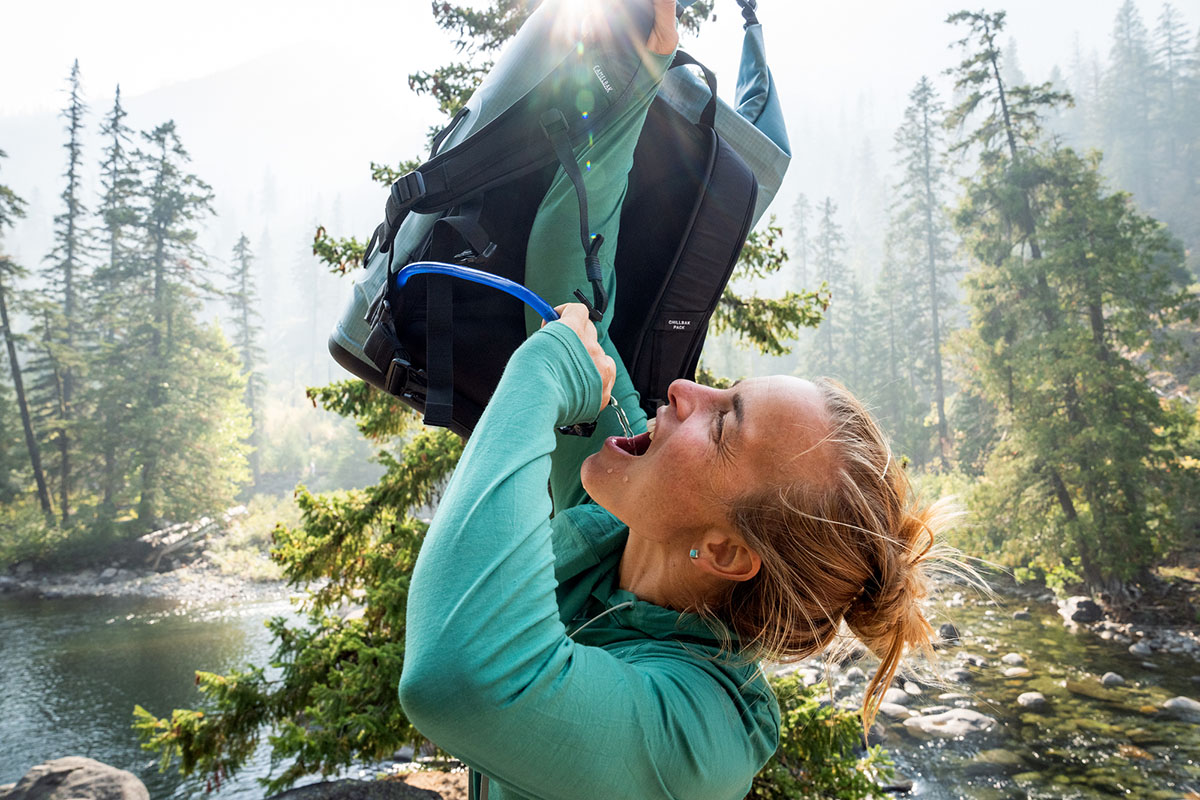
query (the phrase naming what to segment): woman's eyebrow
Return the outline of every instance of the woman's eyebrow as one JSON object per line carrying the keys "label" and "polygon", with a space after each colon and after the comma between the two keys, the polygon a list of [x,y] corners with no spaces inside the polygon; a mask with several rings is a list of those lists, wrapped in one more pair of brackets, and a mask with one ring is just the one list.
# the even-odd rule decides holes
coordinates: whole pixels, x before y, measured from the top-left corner
{"label": "woman's eyebrow", "polygon": [[739,428],[742,426],[744,419],[744,408],[742,396],[740,393],[735,392],[732,397],[732,405]]}

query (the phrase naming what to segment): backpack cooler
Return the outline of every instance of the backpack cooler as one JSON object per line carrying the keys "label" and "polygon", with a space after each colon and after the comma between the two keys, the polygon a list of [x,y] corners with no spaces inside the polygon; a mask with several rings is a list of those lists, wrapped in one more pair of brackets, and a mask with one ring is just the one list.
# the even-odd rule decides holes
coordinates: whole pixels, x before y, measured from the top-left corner
{"label": "backpack cooler", "polygon": [[[561,268],[579,270],[580,285],[593,287],[591,299],[577,292],[597,319],[606,311],[596,247],[615,247],[615,270],[622,297],[608,328],[649,416],[666,400],[666,386],[679,377],[693,378],[709,321],[749,232],[777,192],[791,155],[752,0],[738,0],[747,21],[735,110],[717,98],[715,75],[680,50],[650,108],[635,153],[622,213],[620,243],[588,240],[586,193],[571,149],[603,132],[607,120],[618,115],[638,58],[630,38],[645,40],[653,20],[649,0],[602,0],[625,26],[605,40],[590,43],[586,60],[575,43],[553,33],[563,0],[546,0],[525,22],[467,104],[436,138],[430,160],[392,185],[383,221],[368,244],[364,272],[329,339],[330,354],[348,371],[424,413],[426,424],[445,426],[466,437],[480,418],[510,356],[526,337],[522,301],[497,289],[443,276],[419,275],[398,288],[397,272],[413,262],[433,261],[468,266],[522,284],[527,239],[537,209],[560,166],[580,192],[582,258]],[[614,89],[612,103],[584,116],[575,111],[578,89],[596,80],[590,61],[598,59]],[[702,78],[679,66],[699,66]]]}

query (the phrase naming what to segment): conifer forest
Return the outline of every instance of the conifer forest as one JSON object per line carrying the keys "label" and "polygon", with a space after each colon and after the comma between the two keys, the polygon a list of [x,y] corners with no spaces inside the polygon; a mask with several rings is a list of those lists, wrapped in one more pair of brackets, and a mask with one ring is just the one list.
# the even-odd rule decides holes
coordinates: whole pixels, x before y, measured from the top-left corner
{"label": "conifer forest", "polygon": [[[57,67],[54,105],[0,95],[0,597],[59,599],[128,584],[131,597],[173,573],[226,596],[243,586],[295,602],[265,621],[268,645],[241,660],[191,664],[196,680],[168,707],[140,697],[121,708],[120,736],[144,750],[145,772],[173,776],[151,796],[261,797],[396,757],[450,759],[410,723],[398,701],[409,579],[431,517],[464,443],[338,367],[326,349],[393,181],[421,164],[431,139],[462,107],[539,0],[402,1],[431,56],[384,77],[364,52],[359,83],[385,80],[398,108],[385,110],[380,87],[343,91],[299,67],[327,42],[131,91],[73,54]],[[979,630],[1040,598],[1050,608],[1083,599],[1104,609],[1096,640],[1148,658],[1174,659],[1183,696],[1200,667],[1200,285],[1200,5],[1182,0],[1117,0],[1097,7],[1076,3],[1081,28],[1055,31],[1056,46],[1025,32],[1047,27],[1032,3],[967,11],[925,2],[905,17],[933,46],[875,55],[861,47],[862,74],[789,74],[782,52],[807,12],[776,0],[757,2],[793,145],[793,167],[765,217],[752,232],[714,313],[697,379],[712,386],[769,374],[834,377],[867,403],[922,497],[955,496],[962,515],[947,539],[988,587],[949,580],[939,596],[956,639],[954,608],[977,598]],[[851,678],[809,664],[772,678],[785,717],[780,749],[750,788],[751,798],[868,798],[887,790],[935,798],[1200,797],[1199,773],[1200,741],[1170,732],[1160,699],[1121,700],[1109,679],[1087,691],[1071,671],[1036,689],[1056,703],[1101,701],[1112,714],[1159,709],[1140,723],[1075,721],[1065,737],[1100,737],[1091,755],[1056,759],[1057,744],[1000,757],[1016,745],[963,745],[955,763],[982,763],[957,790],[903,732],[864,738]],[[697,0],[679,17],[683,47],[703,58],[701,43],[718,31],[740,49],[741,23],[734,0]],[[1004,725],[1034,743],[1044,734],[1012,675],[988,700],[1024,709]],[[974,645],[996,663],[1009,648],[1037,659],[1037,634],[991,634]],[[946,670],[983,668],[947,648],[924,700],[948,693]],[[0,602],[0,637],[20,634],[17,612]],[[1158,647],[1145,626],[1171,628],[1184,644]],[[0,760],[0,785],[34,765]],[[285,102],[322,122],[286,124]],[[1172,677],[1134,678],[1138,691],[1171,685]],[[876,723],[912,729],[904,707]],[[725,53],[721,91],[732,89],[736,62]],[[259,147],[251,131],[293,131]]]}

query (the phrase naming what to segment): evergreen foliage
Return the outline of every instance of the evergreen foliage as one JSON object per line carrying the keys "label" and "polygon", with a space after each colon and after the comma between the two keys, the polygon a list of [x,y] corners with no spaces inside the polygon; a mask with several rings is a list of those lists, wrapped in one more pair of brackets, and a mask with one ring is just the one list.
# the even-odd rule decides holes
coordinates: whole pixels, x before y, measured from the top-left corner
{"label": "evergreen foliage", "polygon": [[[32,417],[27,401],[16,343],[17,337],[11,326],[8,307],[8,300],[17,281],[26,275],[26,270],[11,260],[0,249],[0,324],[3,328],[7,357],[30,466],[42,512],[49,524],[53,524],[53,511],[41,461],[39,443],[32,424]],[[0,235],[25,213],[25,201],[8,187],[0,184]],[[14,479],[15,464],[7,452],[10,446],[5,440],[0,439],[0,445],[5,448],[4,458],[0,465],[0,488],[8,495]],[[7,429],[12,423],[6,416],[2,421]],[[0,149],[0,160],[7,156]]]}
{"label": "evergreen foliage", "polygon": [[259,457],[262,445],[263,411],[262,407],[265,390],[265,381],[259,369],[264,354],[259,343],[261,335],[261,317],[256,308],[258,299],[251,267],[255,259],[247,237],[243,232],[234,247],[230,276],[230,287],[226,294],[230,301],[233,314],[232,321],[234,331],[233,344],[238,353],[246,380],[244,400],[250,415],[251,433],[248,443],[252,485],[257,485],[261,475],[260,461]]}
{"label": "evergreen foliage", "polygon": [[[910,371],[908,387],[922,400],[921,419],[932,403],[936,417],[936,457],[941,468],[947,470],[952,443],[945,407],[947,391],[943,370],[943,343],[948,332],[953,301],[949,279],[955,274],[949,219],[945,211],[949,172],[945,159],[943,109],[929,80],[923,76],[910,95],[910,104],[893,139],[903,174],[895,188],[896,200],[891,213],[889,237],[893,257],[900,262],[892,275],[889,263],[880,277],[880,288],[888,297],[888,313],[904,320],[902,330],[897,330],[897,323],[889,319],[888,347]],[[924,465],[920,444],[913,441],[905,451]],[[910,359],[896,352],[898,337],[913,352]],[[911,419],[913,415],[900,413],[899,420]]]}
{"label": "evergreen foliage", "polygon": [[66,525],[72,516],[71,496],[74,488],[73,457],[76,446],[74,425],[76,384],[87,378],[81,373],[85,364],[75,339],[77,320],[85,317],[80,302],[80,287],[86,277],[83,273],[84,259],[87,254],[86,208],[82,196],[82,136],[86,106],[83,102],[80,67],[76,59],[69,77],[69,102],[60,114],[66,121],[67,140],[62,147],[67,151],[66,184],[61,196],[65,209],[54,218],[54,248],[46,258],[47,289],[36,313],[39,320],[40,358],[32,364],[34,401],[44,431],[53,433],[53,450],[55,462],[50,469],[57,475],[59,512],[62,524]]}
{"label": "evergreen foliage", "polygon": [[1154,356],[1169,321],[1196,314],[1195,297],[1184,287],[1181,250],[1155,220],[1136,213],[1125,194],[1108,192],[1098,172],[1099,156],[1085,158],[1040,139],[1041,110],[1064,99],[1047,87],[1005,87],[992,41],[1004,16],[961,12],[949,20],[971,24],[972,35],[959,44],[978,47],[957,70],[958,87],[974,92],[952,115],[953,124],[962,124],[985,96],[995,98],[992,110],[966,140],[978,145],[979,165],[954,220],[976,266],[967,279],[973,329],[965,337],[974,369],[975,393],[994,406],[999,437],[986,460],[985,483],[975,497],[985,549],[1012,564],[1032,564],[1050,573],[1073,575],[1092,587],[1119,590],[1123,582],[1138,577],[1173,544],[1176,527],[1171,476],[1178,471],[1173,443],[1164,438],[1164,409],[1146,380],[1146,361]]}
{"label": "evergreen foliage", "polygon": [[99,454],[97,527],[111,532],[126,488],[132,457],[130,443],[124,434],[134,421],[126,395],[127,387],[105,377],[124,374],[128,358],[125,347],[131,326],[137,323],[126,304],[140,293],[140,255],[136,236],[141,218],[137,199],[144,188],[132,159],[132,131],[126,124],[118,85],[111,110],[105,118],[100,131],[104,141],[101,168],[101,197],[98,209],[101,259],[94,272],[89,303],[93,310],[92,341],[86,352],[96,377],[84,390],[90,395],[87,405],[97,412],[81,431],[83,451]]}

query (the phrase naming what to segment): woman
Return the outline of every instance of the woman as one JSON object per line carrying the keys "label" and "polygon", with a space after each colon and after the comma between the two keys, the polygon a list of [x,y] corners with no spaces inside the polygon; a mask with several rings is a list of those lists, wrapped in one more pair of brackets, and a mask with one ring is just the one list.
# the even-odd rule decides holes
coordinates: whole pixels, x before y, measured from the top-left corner
{"label": "woman", "polygon": [[[416,728],[490,780],[475,782],[472,796],[506,800],[517,798],[730,800],[745,796],[753,777],[779,746],[779,709],[756,659],[794,659],[818,653],[835,640],[842,620],[883,660],[863,706],[866,725],[907,644],[927,645],[931,630],[917,606],[926,588],[922,570],[940,513],[910,509],[906,481],[874,423],[854,398],[833,382],[780,377],[750,379],[724,391],[677,380],[650,433],[632,386],[603,328],[596,330],[582,305],[560,306],[561,320],[536,330],[514,355],[447,489],[414,570],[408,607],[401,703]],[[579,156],[604,167],[586,175],[594,225],[614,249],[625,181],[642,120],[676,46],[674,0],[655,0],[655,22],[636,81],[638,103]],[[532,287],[548,299],[571,296],[561,265],[577,262],[577,205],[562,175],[547,193],[530,241],[526,275]],[[559,436],[555,428],[598,417],[601,428],[593,439]],[[624,439],[607,404],[616,395],[640,435]]]}

